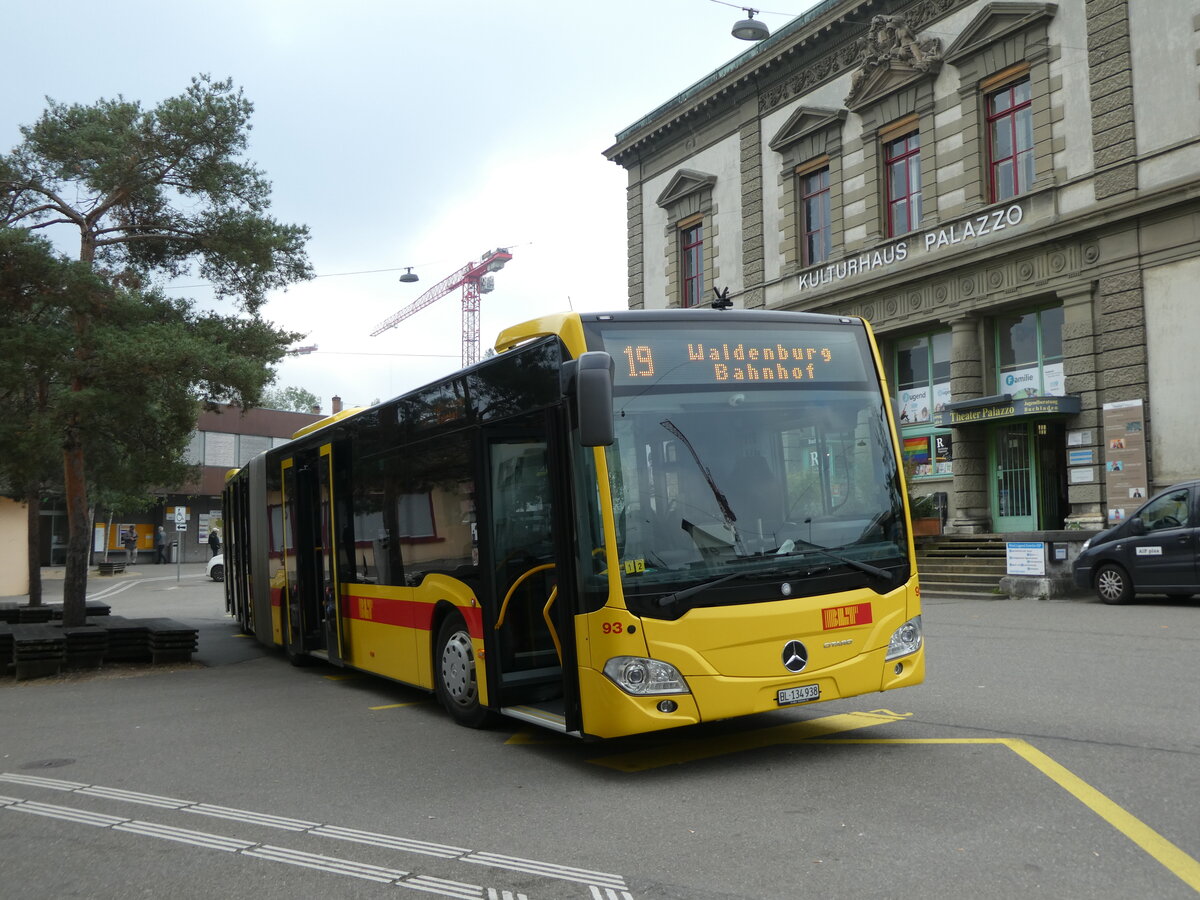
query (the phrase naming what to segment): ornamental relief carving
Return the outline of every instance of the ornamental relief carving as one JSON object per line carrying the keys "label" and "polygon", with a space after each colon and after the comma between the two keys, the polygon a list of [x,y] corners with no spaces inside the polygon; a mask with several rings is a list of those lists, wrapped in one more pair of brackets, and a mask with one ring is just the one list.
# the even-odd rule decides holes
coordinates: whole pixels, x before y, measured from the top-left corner
{"label": "ornamental relief carving", "polygon": [[[865,34],[835,47],[812,63],[799,69],[765,90],[760,96],[758,106],[760,114],[765,114],[790,99],[806,94],[818,86],[849,71],[864,62],[864,51],[868,49],[870,30]],[[928,24],[972,3],[975,0],[918,0],[898,15],[875,17],[887,19],[902,19],[908,31],[915,34],[924,29]],[[923,55],[925,48],[918,45],[918,49]],[[940,40],[938,50],[940,60]]]}
{"label": "ornamental relief carving", "polygon": [[937,71],[942,59],[942,46],[940,38],[934,37],[919,39],[905,15],[877,15],[872,18],[867,35],[856,42],[860,65],[852,75],[850,92],[845,99],[846,106],[852,106],[863,98],[879,80],[891,72],[911,73],[932,73]]}

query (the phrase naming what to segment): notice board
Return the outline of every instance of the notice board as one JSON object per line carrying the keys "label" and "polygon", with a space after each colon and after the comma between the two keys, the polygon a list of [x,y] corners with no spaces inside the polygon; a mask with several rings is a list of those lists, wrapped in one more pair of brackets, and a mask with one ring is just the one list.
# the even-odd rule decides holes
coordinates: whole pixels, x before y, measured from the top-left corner
{"label": "notice board", "polygon": [[1112,525],[1120,523],[1144,502],[1148,494],[1148,479],[1145,438],[1143,401],[1139,399],[1104,404],[1102,411],[1104,466],[1107,500],[1107,522]]}

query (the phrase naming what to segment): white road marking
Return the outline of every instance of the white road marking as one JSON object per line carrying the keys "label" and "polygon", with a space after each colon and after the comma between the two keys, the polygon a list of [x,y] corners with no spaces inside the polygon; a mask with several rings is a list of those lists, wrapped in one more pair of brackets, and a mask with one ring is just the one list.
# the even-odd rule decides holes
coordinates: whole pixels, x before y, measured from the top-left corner
{"label": "white road marking", "polygon": [[526,895],[522,893],[514,894],[507,890],[497,893],[495,889],[489,888],[487,900],[527,900]]}
{"label": "white road marking", "polygon": [[401,870],[396,870],[330,857],[307,853],[286,848],[263,845],[245,851],[244,855],[296,865],[369,880],[381,883],[393,883],[405,878],[408,873]]}
{"label": "white road marking", "polygon": [[210,849],[214,849],[230,852],[246,851],[256,846],[255,842],[242,840],[231,837],[169,826],[159,823],[153,823],[134,820],[115,825],[114,830],[130,832],[142,835],[170,840]]}
{"label": "white road marking", "polygon": [[43,778],[37,776],[21,775],[13,773],[1,773],[0,777],[1,781],[61,791],[77,791],[90,787],[86,784],[54,779]]}
{"label": "white road marking", "polygon": [[[137,585],[157,582],[178,580],[175,575],[167,576],[142,577],[134,580],[107,586],[96,592],[86,594],[86,600],[97,601],[113,596]],[[181,578],[203,578],[208,577],[201,574],[189,574]]]}
{"label": "white road marking", "polygon": [[[413,878],[398,882],[398,886],[414,889],[462,900],[483,900],[483,888],[479,886],[427,876],[417,876]],[[495,889],[488,889],[491,894]]]}
{"label": "white road marking", "polygon": [[171,809],[180,809],[189,805],[188,801],[129,791],[120,789],[95,786],[84,786],[76,789],[76,792],[82,794]]}
{"label": "white road marking", "polygon": [[296,832],[303,832],[319,827],[319,823],[279,817],[256,812],[206,804],[190,804],[181,808],[185,812],[193,813],[261,825]]}
{"label": "white road marking", "polygon": [[451,859],[460,857],[471,852],[470,850],[386,835],[327,825],[321,825],[311,830],[312,834],[360,843]]}
{"label": "white road marking", "polygon": [[609,886],[624,889],[624,879],[620,876],[550,863],[478,851],[463,857],[463,861],[551,877],[591,885]]}
{"label": "white road marking", "polygon": [[[620,875],[360,830],[109,787],[10,773],[0,773],[0,782],[164,808],[294,832],[449,859],[587,885],[594,900],[634,900]],[[529,900],[525,894],[367,864],[248,841],[228,836],[79,810],[0,795],[0,809],[13,810],[167,840],[355,877],[465,900]]]}
{"label": "white road marking", "polygon": [[593,900],[632,900],[632,895],[627,891],[623,890],[619,892],[611,888],[605,888],[603,893],[598,885],[591,885],[591,892]]}
{"label": "white road marking", "polygon": [[99,827],[111,827],[130,821],[126,819],[49,804],[44,804],[32,801],[22,801],[5,807],[14,810],[77,823],[91,825]]}

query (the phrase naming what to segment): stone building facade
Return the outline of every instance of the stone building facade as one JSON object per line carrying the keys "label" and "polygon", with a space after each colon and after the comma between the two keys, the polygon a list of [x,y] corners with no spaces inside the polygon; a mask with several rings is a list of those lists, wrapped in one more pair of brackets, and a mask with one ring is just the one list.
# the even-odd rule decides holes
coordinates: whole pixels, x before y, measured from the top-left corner
{"label": "stone building facade", "polygon": [[629,306],[637,309],[708,304],[719,290],[740,306],[862,316],[873,325],[900,421],[911,491],[944,499],[944,528],[957,534],[1093,531],[1121,519],[1155,490],[1200,474],[1195,422],[1200,399],[1200,157],[1200,9],[1194,0],[1067,0],[1057,3],[971,0],[826,0],[621,132],[605,155],[628,171]]}

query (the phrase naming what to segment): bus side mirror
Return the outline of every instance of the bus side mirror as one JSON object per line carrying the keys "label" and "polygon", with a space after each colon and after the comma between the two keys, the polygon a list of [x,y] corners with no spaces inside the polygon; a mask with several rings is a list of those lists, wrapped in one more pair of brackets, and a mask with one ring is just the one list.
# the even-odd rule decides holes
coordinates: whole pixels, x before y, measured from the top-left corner
{"label": "bus side mirror", "polygon": [[609,446],[614,442],[613,397],[614,363],[612,357],[605,351],[588,351],[578,358],[575,376],[575,391],[581,444],[586,447]]}

